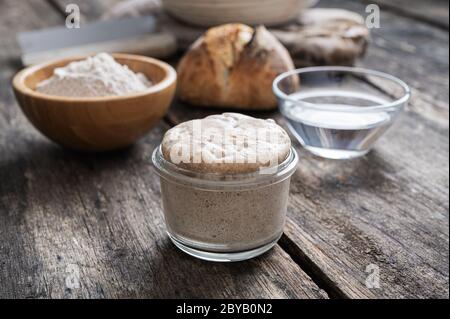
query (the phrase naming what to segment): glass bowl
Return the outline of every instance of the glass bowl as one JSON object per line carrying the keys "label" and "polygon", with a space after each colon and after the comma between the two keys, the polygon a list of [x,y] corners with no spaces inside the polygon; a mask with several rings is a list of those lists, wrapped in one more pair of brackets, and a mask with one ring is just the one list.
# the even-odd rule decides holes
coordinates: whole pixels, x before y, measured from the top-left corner
{"label": "glass bowl", "polygon": [[318,156],[333,159],[349,159],[363,156],[371,150],[375,143],[392,125],[410,99],[411,95],[408,85],[402,81],[388,74],[361,68],[343,67],[311,67],[288,72],[281,75],[275,80],[273,86],[274,92],[278,99],[281,112],[288,122],[289,128],[305,149]]}

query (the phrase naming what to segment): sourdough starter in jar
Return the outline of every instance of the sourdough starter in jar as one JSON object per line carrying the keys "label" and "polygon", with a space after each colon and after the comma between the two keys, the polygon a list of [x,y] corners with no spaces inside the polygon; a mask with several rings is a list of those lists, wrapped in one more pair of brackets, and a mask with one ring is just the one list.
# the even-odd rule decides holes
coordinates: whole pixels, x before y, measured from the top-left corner
{"label": "sourdough starter in jar", "polygon": [[153,161],[156,169],[161,178],[161,189],[165,218],[169,235],[173,242],[184,251],[199,258],[216,261],[236,261],[254,257],[270,249],[282,235],[285,222],[291,176],[295,170],[298,160],[287,133],[272,120],[261,120],[239,114],[228,113],[209,117],[202,120],[186,122],[167,132],[160,147],[154,152]]}

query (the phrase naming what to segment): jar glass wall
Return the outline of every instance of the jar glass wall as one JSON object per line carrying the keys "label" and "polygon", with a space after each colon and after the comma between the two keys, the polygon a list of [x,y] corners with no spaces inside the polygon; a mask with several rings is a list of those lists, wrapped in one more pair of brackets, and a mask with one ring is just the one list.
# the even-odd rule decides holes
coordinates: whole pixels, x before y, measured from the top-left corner
{"label": "jar glass wall", "polygon": [[202,259],[217,261],[237,261],[252,258],[263,253],[273,247],[282,235],[285,222],[289,194],[290,180],[298,162],[297,153],[292,148],[287,159],[279,165],[271,169],[249,174],[222,175],[216,174],[202,174],[184,170],[165,160],[159,147],[153,154],[153,163],[157,173],[161,178],[161,189],[165,219],[169,236],[178,247],[189,254]]}

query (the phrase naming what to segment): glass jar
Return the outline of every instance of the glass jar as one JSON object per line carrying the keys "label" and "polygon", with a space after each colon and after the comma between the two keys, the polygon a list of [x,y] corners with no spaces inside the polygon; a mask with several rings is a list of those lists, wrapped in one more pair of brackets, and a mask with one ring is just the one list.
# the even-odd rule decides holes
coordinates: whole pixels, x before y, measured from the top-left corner
{"label": "glass jar", "polygon": [[298,163],[298,156],[295,150],[291,148],[289,155],[284,162],[275,167],[248,174],[228,174],[198,173],[181,168],[168,161],[164,157],[160,146],[154,151],[152,159],[156,172],[160,177],[163,206],[168,235],[176,246],[186,253],[198,258],[211,261],[225,262],[246,260],[262,254],[272,248],[277,242],[283,233],[285,223],[291,177],[295,171]]}

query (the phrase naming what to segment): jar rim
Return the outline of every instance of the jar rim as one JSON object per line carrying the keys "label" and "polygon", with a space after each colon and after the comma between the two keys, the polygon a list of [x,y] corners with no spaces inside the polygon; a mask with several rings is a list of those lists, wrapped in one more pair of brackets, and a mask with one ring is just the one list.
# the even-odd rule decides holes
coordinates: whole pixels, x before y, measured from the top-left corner
{"label": "jar rim", "polygon": [[182,184],[187,184],[198,187],[204,187],[210,189],[238,188],[249,187],[254,188],[260,186],[265,186],[282,181],[292,176],[296,169],[299,161],[298,155],[295,149],[291,147],[288,157],[279,165],[268,168],[263,168],[258,171],[250,173],[222,174],[224,173],[204,173],[193,171],[177,166],[164,158],[161,145],[154,150],[152,157],[152,163],[158,176]]}

